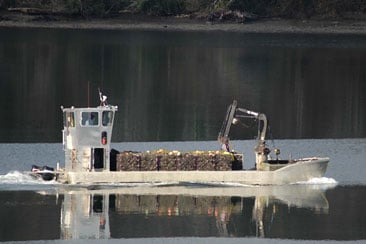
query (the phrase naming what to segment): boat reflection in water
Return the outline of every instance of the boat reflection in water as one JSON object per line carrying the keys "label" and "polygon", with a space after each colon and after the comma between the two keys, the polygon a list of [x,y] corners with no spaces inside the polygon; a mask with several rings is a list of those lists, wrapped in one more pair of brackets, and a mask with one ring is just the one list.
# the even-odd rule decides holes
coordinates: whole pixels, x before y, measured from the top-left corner
{"label": "boat reflection in water", "polygon": [[61,213],[61,239],[91,239],[149,237],[160,237],[193,236],[199,237],[216,236],[222,237],[233,236],[248,236],[271,237],[271,230],[276,231],[275,225],[290,225],[288,215],[291,208],[307,210],[305,214],[309,215],[309,211],[316,215],[328,213],[329,205],[324,193],[330,186],[304,185],[241,187],[194,186],[140,186],[97,189],[76,188],[59,190],[57,194],[63,194],[64,198]]}

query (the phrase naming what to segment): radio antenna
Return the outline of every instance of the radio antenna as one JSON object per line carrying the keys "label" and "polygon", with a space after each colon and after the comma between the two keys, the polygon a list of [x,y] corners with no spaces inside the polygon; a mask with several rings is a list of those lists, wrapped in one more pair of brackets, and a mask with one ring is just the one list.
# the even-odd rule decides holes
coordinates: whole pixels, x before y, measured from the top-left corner
{"label": "radio antenna", "polygon": [[87,84],[87,104],[89,108],[90,106],[90,81],[88,81]]}

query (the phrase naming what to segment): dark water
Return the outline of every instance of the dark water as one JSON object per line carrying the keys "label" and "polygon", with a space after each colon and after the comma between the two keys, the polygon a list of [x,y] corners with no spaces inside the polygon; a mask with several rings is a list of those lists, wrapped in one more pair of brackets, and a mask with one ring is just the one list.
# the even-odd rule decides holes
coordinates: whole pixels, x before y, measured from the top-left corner
{"label": "dark water", "polygon": [[[216,140],[227,106],[236,98],[240,106],[267,114],[271,122],[273,135],[277,138],[345,138],[366,136],[366,72],[364,68],[366,61],[366,36],[328,35],[257,34],[214,32],[174,32],[70,30],[0,29],[0,97],[2,104],[0,111],[7,118],[0,121],[0,141],[5,142],[60,142],[61,117],[60,106],[85,106],[98,104],[97,89],[102,88],[109,97],[109,102],[120,107],[113,141],[169,141],[192,140]],[[253,131],[232,132],[233,139],[251,138]],[[88,97],[88,83],[91,92]]]}
{"label": "dark water", "polygon": [[[270,238],[269,243],[287,242],[285,240],[365,240],[366,216],[364,205],[365,200],[366,116],[366,36],[331,35],[253,34],[218,32],[176,32],[13,29],[2,28],[0,32],[0,99],[1,103],[0,143],[0,241],[60,240],[81,239],[88,243],[92,240],[110,238],[140,243],[138,238],[147,238],[154,243],[164,242],[167,236],[172,243],[197,242],[197,237],[204,237],[203,243],[217,243],[224,239],[227,243],[258,243],[254,237]],[[228,105],[236,98],[242,107],[266,113],[270,121],[272,136],[283,140],[274,141],[285,157],[329,156],[331,161],[325,177],[311,182],[278,187],[218,186],[185,186],[127,185],[80,188],[41,183],[21,173],[35,163],[55,166],[56,162],[64,160],[61,142],[62,120],[60,106],[94,106],[98,103],[97,90],[99,86],[109,96],[109,102],[119,106],[113,138],[115,148],[122,150],[150,150],[164,148],[171,150],[216,150],[219,146],[215,141]],[[256,135],[255,123],[248,122],[243,128],[233,128],[231,137],[235,148],[245,153],[246,169],[253,166],[253,142],[248,140]]]}
{"label": "dark water", "polygon": [[[366,190],[365,186],[351,187],[338,187],[329,189],[325,192],[315,186],[291,186],[274,189],[268,187],[248,188],[235,187],[219,188],[211,187],[201,188],[196,186],[186,187],[180,186],[178,192],[169,193],[169,187],[144,187],[155,194],[138,194],[140,188],[135,188],[136,194],[117,192],[131,189],[127,187],[111,190],[91,190],[87,192],[75,189],[60,195],[50,194],[46,195],[32,191],[0,192],[1,205],[0,216],[7,222],[1,226],[1,241],[23,240],[90,239],[101,239],[183,237],[251,237],[314,240],[353,240],[366,239],[365,229],[366,225],[363,203]],[[205,190],[213,192],[240,191],[243,196],[213,196],[183,195],[188,193],[203,192],[199,190]],[[339,201],[340,197],[348,198],[348,201]],[[271,196],[272,192],[276,192],[277,196]],[[108,193],[114,191],[118,193]]]}

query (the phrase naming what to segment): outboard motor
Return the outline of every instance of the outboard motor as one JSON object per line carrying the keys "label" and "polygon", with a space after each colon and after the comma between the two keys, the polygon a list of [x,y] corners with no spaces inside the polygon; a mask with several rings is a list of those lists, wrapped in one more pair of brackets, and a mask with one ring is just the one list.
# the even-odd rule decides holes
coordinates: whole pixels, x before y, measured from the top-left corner
{"label": "outboard motor", "polygon": [[47,166],[42,166],[32,165],[31,171],[36,174],[42,177],[43,180],[48,181],[53,180],[55,177],[54,168]]}

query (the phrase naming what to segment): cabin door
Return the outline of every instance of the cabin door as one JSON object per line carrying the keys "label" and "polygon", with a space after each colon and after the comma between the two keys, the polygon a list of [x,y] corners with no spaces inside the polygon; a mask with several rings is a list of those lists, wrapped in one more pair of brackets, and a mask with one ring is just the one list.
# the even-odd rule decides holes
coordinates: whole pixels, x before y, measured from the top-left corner
{"label": "cabin door", "polygon": [[104,168],[104,164],[105,152],[104,148],[94,148],[93,151],[94,165],[94,169],[102,169]]}

